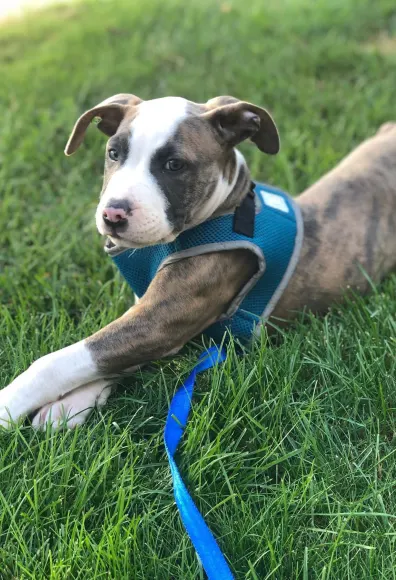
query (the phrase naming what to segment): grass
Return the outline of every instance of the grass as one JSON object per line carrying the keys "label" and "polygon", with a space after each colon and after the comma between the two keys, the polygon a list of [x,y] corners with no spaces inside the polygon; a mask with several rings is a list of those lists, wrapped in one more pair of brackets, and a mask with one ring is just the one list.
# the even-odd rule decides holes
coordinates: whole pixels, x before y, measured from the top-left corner
{"label": "grass", "polygon": [[[0,384],[5,385],[38,356],[85,337],[123,312],[131,302],[131,295],[101,250],[102,243],[94,228],[93,215],[101,180],[104,137],[91,128],[85,146],[69,160],[62,153],[70,129],[79,113],[115,92],[133,92],[144,98],[176,94],[200,101],[222,94],[232,94],[268,107],[281,127],[282,153],[272,161],[249,146],[244,149],[255,176],[296,193],[308,186],[383,122],[396,117],[394,87],[396,68],[396,9],[393,0],[251,0],[247,3],[236,0],[95,1],[58,6],[0,28],[0,194]],[[396,280],[393,276],[365,300],[358,297],[341,308],[336,306],[322,319],[306,316],[272,345],[265,339],[242,359],[231,348],[226,365],[199,378],[193,411],[178,459],[183,476],[239,579],[390,579],[396,577],[395,414]],[[152,365],[121,385],[103,413],[96,412],[85,426],[72,432],[36,433],[26,424],[11,432],[0,432],[0,579],[196,579],[204,576],[176,510],[161,436],[170,398],[195,361],[201,346],[190,345],[180,357]]]}

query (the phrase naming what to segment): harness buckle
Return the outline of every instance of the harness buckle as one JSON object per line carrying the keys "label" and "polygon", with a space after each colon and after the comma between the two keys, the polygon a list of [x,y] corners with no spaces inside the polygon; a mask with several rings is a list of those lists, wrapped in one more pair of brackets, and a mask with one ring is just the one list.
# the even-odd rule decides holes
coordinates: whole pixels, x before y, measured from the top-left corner
{"label": "harness buckle", "polygon": [[256,212],[255,195],[255,190],[256,184],[252,181],[249,190],[247,194],[240,204],[235,210],[233,224],[233,231],[238,234],[253,238],[254,236],[254,229]]}

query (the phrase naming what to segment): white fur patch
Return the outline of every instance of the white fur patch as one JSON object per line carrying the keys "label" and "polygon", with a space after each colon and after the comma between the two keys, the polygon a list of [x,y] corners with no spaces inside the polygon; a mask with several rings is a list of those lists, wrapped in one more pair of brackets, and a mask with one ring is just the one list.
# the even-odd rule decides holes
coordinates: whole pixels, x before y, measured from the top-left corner
{"label": "white fur patch", "polygon": [[[127,241],[126,245],[133,247],[138,247],[172,239],[172,226],[167,217],[166,211],[168,206],[167,199],[150,171],[150,163],[155,151],[164,145],[175,132],[179,124],[187,115],[187,101],[179,97],[168,97],[142,102],[138,108],[138,114],[132,122],[128,157],[124,164],[111,178],[103,195],[98,207],[96,217],[97,227],[101,234],[106,233],[103,229],[102,212],[110,199],[119,200],[127,200],[132,209],[132,215],[129,219],[128,229],[121,234],[121,238],[125,237]],[[117,245],[121,245],[120,240],[116,239]]]}
{"label": "white fur patch", "polygon": [[33,427],[40,429],[45,429],[46,425],[50,423],[53,428],[65,427],[70,429],[82,424],[85,422],[95,407],[99,408],[103,407],[111,393],[112,388],[107,379],[101,379],[89,384],[83,386],[72,391],[54,403],[49,403],[40,409],[34,418],[32,422]]}
{"label": "white fur patch", "polygon": [[166,97],[143,102],[139,106],[139,113],[132,123],[132,134],[130,142],[130,154],[126,163],[132,167],[136,167],[142,164],[146,166],[155,151],[164,144],[175,132],[181,121],[187,117],[187,101],[180,97]]}
{"label": "white fur patch", "polygon": [[86,346],[84,340],[43,357],[32,364],[25,372],[20,375],[9,385],[0,391],[0,426],[10,426],[10,420],[15,421],[50,402],[55,401],[68,392],[100,377],[100,374],[89,350]]}

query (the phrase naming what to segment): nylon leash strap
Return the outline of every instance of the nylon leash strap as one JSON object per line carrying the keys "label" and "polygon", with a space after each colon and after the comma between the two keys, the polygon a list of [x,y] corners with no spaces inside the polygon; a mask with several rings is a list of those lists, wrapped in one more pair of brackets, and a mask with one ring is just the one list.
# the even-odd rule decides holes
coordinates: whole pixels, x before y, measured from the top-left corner
{"label": "nylon leash strap", "polygon": [[176,393],[171,402],[165,426],[164,435],[165,447],[169,462],[172,476],[175,500],[183,523],[197,553],[209,580],[233,580],[233,576],[223,555],[213,535],[192,499],[182,479],[174,459],[174,455],[184,431],[188,419],[196,376],[200,373],[224,361],[226,357],[225,350],[217,347],[211,347],[200,356],[196,365],[193,370]]}

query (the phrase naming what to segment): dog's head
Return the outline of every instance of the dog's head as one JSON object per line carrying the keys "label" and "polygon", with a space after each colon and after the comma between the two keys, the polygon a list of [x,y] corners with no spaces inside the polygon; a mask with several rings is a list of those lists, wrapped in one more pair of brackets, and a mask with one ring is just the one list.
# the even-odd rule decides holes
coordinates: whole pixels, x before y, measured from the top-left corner
{"label": "dog's head", "polygon": [[103,189],[96,214],[96,221],[99,232],[110,237],[116,245],[126,247],[139,247],[172,241],[184,230],[209,218],[224,204],[232,192],[248,184],[248,174],[242,156],[233,148],[249,137],[264,153],[275,154],[279,151],[279,138],[275,124],[268,112],[258,106],[230,97],[219,97],[202,104],[194,103],[179,97],[169,97],[145,101],[131,94],[120,94],[110,98],[84,113],[77,121],[65,149],[67,155],[73,154],[79,146],[92,119],[100,118],[97,127],[110,138],[107,144]]}

